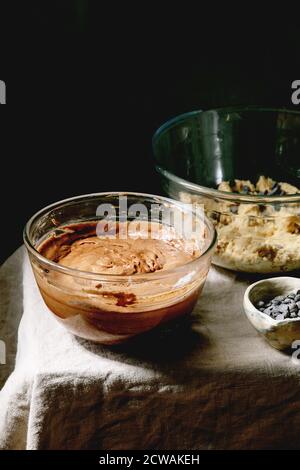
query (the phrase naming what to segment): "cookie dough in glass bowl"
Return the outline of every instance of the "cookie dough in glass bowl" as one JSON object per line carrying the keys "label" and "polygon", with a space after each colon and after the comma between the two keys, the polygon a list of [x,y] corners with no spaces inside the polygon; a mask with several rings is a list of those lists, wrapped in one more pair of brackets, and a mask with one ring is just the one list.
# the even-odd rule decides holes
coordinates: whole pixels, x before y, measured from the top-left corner
{"label": "cookie dough in glass bowl", "polygon": [[240,108],[221,109],[202,112],[198,111],[179,116],[163,125],[154,135],[153,146],[157,169],[160,174],[163,187],[168,195],[183,202],[202,204],[207,214],[214,224],[218,233],[218,241],[213,259],[214,264],[237,271],[264,273],[293,271],[300,268],[300,112],[252,107]]}

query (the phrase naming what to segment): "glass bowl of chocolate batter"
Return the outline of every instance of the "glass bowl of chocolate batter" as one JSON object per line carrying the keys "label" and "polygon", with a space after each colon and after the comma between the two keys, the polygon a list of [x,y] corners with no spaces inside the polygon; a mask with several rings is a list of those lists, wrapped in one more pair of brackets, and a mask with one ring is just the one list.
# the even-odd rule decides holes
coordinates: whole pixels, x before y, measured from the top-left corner
{"label": "glass bowl of chocolate batter", "polygon": [[204,285],[211,262],[211,258],[216,239],[216,233],[213,225],[200,208],[157,196],[131,193],[101,193],[76,197],[55,203],[41,210],[28,221],[24,230],[24,240],[39,290],[48,308],[65,327],[77,336],[104,344],[116,344],[191,312]]}

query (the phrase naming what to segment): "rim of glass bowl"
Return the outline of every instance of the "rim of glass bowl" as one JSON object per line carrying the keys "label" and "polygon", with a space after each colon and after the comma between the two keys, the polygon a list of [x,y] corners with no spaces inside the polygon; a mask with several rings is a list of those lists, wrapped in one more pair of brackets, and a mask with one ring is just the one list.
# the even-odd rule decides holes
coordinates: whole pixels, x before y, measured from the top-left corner
{"label": "rim of glass bowl", "polygon": [[64,266],[54,262],[40,254],[32,243],[29,235],[31,226],[37,218],[55,208],[68,204],[72,204],[74,201],[91,199],[96,197],[117,196],[132,196],[148,198],[161,203],[167,203],[186,210],[185,204],[178,201],[162,196],[153,195],[145,193],[125,192],[108,192],[94,193],[76,196],[58,201],[49,205],[38,211],[27,221],[23,231],[23,239],[26,247],[32,255],[44,264],[61,273],[84,278],[107,281],[126,280],[130,279],[139,281],[143,280],[148,281],[166,278],[173,274],[181,271],[185,271],[187,267],[191,268],[212,251],[217,241],[217,233],[213,224],[205,214],[201,215],[201,219],[209,231],[210,237],[210,241],[206,249],[198,258],[176,267],[162,272],[158,271],[153,273],[128,275],[108,274],[94,273]]}
{"label": "rim of glass bowl", "polygon": [[[280,196],[269,196],[247,195],[242,195],[238,193],[222,191],[212,188],[210,188],[190,182],[174,174],[163,168],[158,164],[156,164],[156,170],[166,178],[182,187],[184,189],[195,193],[220,199],[238,202],[253,203],[293,203],[300,202],[300,194],[296,194]],[[300,111],[287,109],[288,108],[274,108],[255,105],[251,106],[223,107],[205,110],[196,110],[184,113],[174,117],[162,124],[155,132],[152,138],[152,147],[155,156],[155,152],[154,148],[158,139],[160,138],[162,134],[186,119],[205,113],[210,113],[216,111],[226,113],[254,111],[271,112],[283,112],[300,116]]]}

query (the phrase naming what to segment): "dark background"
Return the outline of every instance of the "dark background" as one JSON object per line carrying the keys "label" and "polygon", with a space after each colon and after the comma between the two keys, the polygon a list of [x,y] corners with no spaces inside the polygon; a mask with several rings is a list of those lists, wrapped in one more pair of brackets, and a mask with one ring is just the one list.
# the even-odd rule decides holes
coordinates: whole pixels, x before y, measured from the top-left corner
{"label": "dark background", "polygon": [[244,21],[236,21],[232,28],[219,11],[217,17],[201,17],[191,7],[168,11],[165,17],[154,4],[140,11],[130,11],[117,7],[109,14],[85,0],[28,1],[18,13],[15,23],[19,34],[9,31],[3,39],[0,66],[0,79],[6,80],[8,108],[2,108],[1,137],[1,236],[0,263],[22,242],[22,229],[27,219],[37,210],[47,204],[66,197],[97,191],[124,190],[160,193],[159,181],[153,167],[151,147],[151,137],[156,128],[169,118],[186,111],[239,104],[256,104],[296,108],[291,102],[291,81],[300,78],[299,53],[299,25],[290,14],[288,20],[261,19],[259,15],[247,26]]}

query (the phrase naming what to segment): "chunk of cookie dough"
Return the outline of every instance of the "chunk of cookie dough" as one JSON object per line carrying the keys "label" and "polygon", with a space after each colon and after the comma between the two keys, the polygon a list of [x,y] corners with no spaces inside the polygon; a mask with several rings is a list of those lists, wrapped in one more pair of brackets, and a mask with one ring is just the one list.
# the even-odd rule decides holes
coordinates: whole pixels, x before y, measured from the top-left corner
{"label": "chunk of cookie dough", "polygon": [[232,192],[231,185],[230,187],[229,181],[224,181],[220,183],[218,187],[218,190],[228,192]]}
{"label": "chunk of cookie dough", "polygon": [[232,188],[234,192],[241,193],[246,193],[244,194],[253,193],[255,190],[255,186],[248,180],[241,180],[235,179],[234,182],[235,183]]}
{"label": "chunk of cookie dough", "polygon": [[281,190],[282,191],[287,194],[298,194],[300,193],[300,189],[288,183],[282,182],[279,183]]}
{"label": "chunk of cookie dough", "polygon": [[263,176],[260,176],[256,184],[256,188],[257,192],[264,194],[268,194],[273,188],[276,183],[272,178],[266,177],[262,175]]}
{"label": "chunk of cookie dough", "polygon": [[227,192],[231,192],[245,194],[250,194],[254,192],[255,190],[255,186],[249,181],[251,180],[243,180],[235,179],[233,183],[232,182],[231,185],[229,181],[225,181],[221,182],[218,186],[218,190]]}

